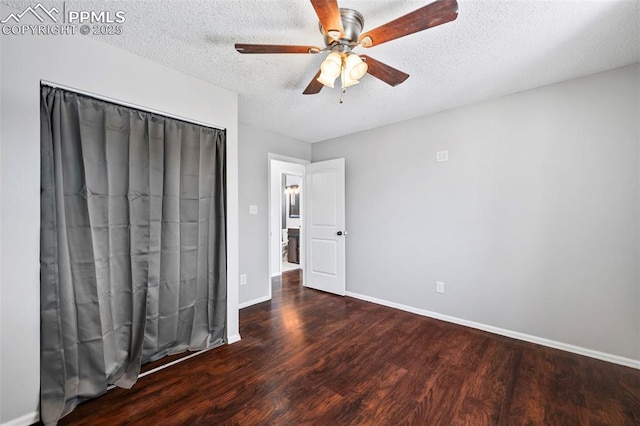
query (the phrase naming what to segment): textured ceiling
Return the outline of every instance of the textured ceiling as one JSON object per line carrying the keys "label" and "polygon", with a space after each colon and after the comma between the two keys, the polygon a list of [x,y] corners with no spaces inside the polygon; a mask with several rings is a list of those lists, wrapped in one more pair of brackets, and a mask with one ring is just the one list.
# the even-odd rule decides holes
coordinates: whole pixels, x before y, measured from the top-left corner
{"label": "textured ceiling", "polygon": [[[325,55],[240,55],[233,48],[235,42],[323,45],[312,4],[303,0],[136,1],[66,1],[66,7],[87,10],[123,10],[127,13],[122,35],[100,37],[103,41],[239,94],[239,122],[305,141],[314,142],[400,121],[634,63],[640,62],[640,8],[638,0],[614,1],[546,0],[459,0],[459,16],[455,21],[368,49],[360,48],[355,53],[364,53],[412,75],[407,81],[394,88],[366,74],[360,84],[347,89],[344,104],[339,104],[340,90],[325,88],[317,95],[303,96],[302,92],[316,72]],[[339,0],[339,6],[359,10],[365,17],[364,32],[416,9],[431,0]],[[26,2],[4,1],[18,7]]]}

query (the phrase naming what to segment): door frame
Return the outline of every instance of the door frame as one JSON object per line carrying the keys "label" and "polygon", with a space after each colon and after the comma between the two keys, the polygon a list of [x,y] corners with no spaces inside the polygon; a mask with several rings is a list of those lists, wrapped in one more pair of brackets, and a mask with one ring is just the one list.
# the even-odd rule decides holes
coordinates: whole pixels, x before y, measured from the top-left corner
{"label": "door frame", "polygon": [[[273,222],[271,214],[272,210],[272,199],[271,194],[273,189],[272,186],[277,183],[272,182],[272,160],[296,164],[304,166],[312,162],[311,161],[293,157],[286,156],[269,152],[267,161],[268,163],[268,220],[267,246],[268,258],[268,278],[267,282],[269,301],[272,297],[272,291],[271,280],[273,275],[272,266],[273,261],[272,244],[272,238],[273,232],[282,232],[279,230],[273,230],[272,228]],[[300,262],[303,273],[303,283],[306,269],[304,263],[304,243],[303,238],[300,238],[301,247],[300,248],[301,257]],[[301,204],[304,198],[304,186],[302,191]],[[304,183],[305,174],[303,171],[302,177]],[[301,212],[301,217],[303,217],[303,212]],[[282,272],[280,268],[280,273]]]}

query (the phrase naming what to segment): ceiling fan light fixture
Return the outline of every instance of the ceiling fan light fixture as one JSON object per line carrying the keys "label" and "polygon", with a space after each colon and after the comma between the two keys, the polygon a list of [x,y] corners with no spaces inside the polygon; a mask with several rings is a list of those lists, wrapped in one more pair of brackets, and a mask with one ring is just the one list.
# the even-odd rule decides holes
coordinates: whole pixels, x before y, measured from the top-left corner
{"label": "ceiling fan light fixture", "polygon": [[342,67],[342,59],[341,55],[337,52],[332,52],[324,60],[321,65],[321,71],[326,77],[334,79],[340,75]]}
{"label": "ceiling fan light fixture", "polygon": [[337,77],[332,77],[328,76],[323,72],[321,72],[319,78],[318,76],[317,81],[328,87],[333,88],[334,88],[334,82],[336,78]]}
{"label": "ceiling fan light fixture", "polygon": [[354,54],[349,54],[345,60],[345,70],[347,75],[350,80],[358,80],[365,75],[368,69],[367,65],[358,55]]}
{"label": "ceiling fan light fixture", "polygon": [[345,88],[361,83],[356,79],[351,79],[346,72],[342,79],[342,87]]}

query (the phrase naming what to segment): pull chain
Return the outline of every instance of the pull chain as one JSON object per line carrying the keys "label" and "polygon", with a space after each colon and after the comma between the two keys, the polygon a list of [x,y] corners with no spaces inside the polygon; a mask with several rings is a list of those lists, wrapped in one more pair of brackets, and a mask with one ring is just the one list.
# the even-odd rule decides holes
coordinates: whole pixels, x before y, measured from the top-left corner
{"label": "pull chain", "polygon": [[341,93],[339,103],[342,104],[344,103],[343,95],[346,93],[345,81],[345,67],[344,58],[342,59],[341,78]]}

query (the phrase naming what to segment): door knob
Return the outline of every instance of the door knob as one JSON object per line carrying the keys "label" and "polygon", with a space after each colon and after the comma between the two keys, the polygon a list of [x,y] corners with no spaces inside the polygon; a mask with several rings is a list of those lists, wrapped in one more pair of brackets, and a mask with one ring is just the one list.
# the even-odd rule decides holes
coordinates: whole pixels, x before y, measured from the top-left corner
{"label": "door knob", "polygon": [[343,234],[343,232],[342,231],[338,231],[337,234],[338,236],[342,236]]}

